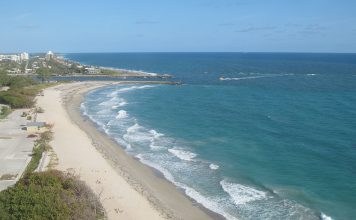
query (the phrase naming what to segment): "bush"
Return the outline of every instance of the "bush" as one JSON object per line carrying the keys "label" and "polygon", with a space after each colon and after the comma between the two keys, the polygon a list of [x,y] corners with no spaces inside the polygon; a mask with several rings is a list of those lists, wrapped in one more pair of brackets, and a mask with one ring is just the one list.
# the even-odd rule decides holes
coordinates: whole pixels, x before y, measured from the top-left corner
{"label": "bush", "polygon": [[6,104],[11,106],[13,108],[28,108],[32,106],[33,106],[34,102],[33,97],[27,96],[10,90],[8,91],[4,91],[0,92],[0,103]]}
{"label": "bush", "polygon": [[5,106],[0,106],[0,119],[3,118],[4,118],[11,113],[11,109],[9,107]]}
{"label": "bush", "polygon": [[32,173],[21,179],[19,181],[15,186],[11,187],[4,191],[0,192],[0,219],[69,219],[78,220],[105,219],[105,213],[98,199],[90,189],[81,181],[73,175],[65,174],[59,171],[52,170],[50,171],[39,173]]}
{"label": "bush", "polygon": [[32,157],[24,173],[24,177],[25,176],[35,171],[37,168],[39,164],[42,157],[43,152],[48,151],[50,148],[49,142],[53,139],[53,133],[51,130],[43,132],[39,135],[39,139],[36,140],[35,143],[31,157]]}

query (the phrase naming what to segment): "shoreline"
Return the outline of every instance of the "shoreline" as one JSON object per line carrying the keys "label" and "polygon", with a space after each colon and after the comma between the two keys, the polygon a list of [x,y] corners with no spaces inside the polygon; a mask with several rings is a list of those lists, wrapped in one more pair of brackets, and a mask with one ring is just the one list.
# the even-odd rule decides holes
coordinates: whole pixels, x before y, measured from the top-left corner
{"label": "shoreline", "polygon": [[[99,131],[93,122],[81,114],[80,105],[84,99],[84,95],[91,90],[105,86],[121,84],[130,84],[134,83],[145,84],[150,84],[151,82],[136,81],[134,82],[115,82],[103,81],[101,82],[87,82],[64,84],[50,89],[55,90],[59,90],[61,94],[61,103],[71,122],[86,134],[98,154],[106,160],[118,175],[122,177],[128,184],[146,200],[153,209],[158,212],[163,219],[218,219],[220,220],[225,218],[207,209],[189,197],[179,188],[167,180],[159,171],[144,164],[137,159],[127,154],[121,146],[107,135]],[[118,183],[116,187],[121,187]]]}

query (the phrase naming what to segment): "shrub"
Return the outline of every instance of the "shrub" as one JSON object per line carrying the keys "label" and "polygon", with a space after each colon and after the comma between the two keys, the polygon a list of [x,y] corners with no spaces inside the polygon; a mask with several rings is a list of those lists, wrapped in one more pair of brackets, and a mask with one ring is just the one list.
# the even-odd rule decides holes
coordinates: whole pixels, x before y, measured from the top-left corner
{"label": "shrub", "polygon": [[0,119],[3,118],[4,118],[11,113],[11,109],[9,107],[5,106],[0,106]]}
{"label": "shrub", "polygon": [[43,152],[48,151],[50,148],[49,142],[53,139],[53,133],[50,129],[49,131],[46,131],[40,134],[38,139],[35,141],[35,145],[33,149],[32,156],[31,154],[32,157],[24,173],[25,176],[35,171],[37,168],[39,164],[42,157]]}
{"label": "shrub", "polygon": [[13,108],[27,108],[33,106],[34,102],[33,98],[22,94],[11,91],[2,91],[4,92],[0,92],[0,103],[8,104],[9,105]]}
{"label": "shrub", "polygon": [[72,175],[63,173],[59,171],[52,170],[40,173],[32,173],[21,179],[13,186],[4,191],[0,192],[0,219],[72,219],[78,220],[105,219],[105,214],[103,208],[98,199],[90,189],[81,181],[76,177]]}

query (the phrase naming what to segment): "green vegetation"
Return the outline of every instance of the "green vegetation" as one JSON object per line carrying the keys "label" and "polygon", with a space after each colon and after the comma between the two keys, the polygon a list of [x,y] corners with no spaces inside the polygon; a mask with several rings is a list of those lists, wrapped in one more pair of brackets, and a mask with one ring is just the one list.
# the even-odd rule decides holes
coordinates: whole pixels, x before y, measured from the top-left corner
{"label": "green vegetation", "polygon": [[6,118],[11,112],[12,112],[10,108],[6,106],[0,106],[0,119]]}
{"label": "green vegetation", "polygon": [[51,59],[53,60],[47,61],[47,63],[50,67],[51,65],[51,72],[61,75],[69,75],[74,73],[75,74],[83,74],[84,72],[84,68],[80,68],[78,64],[74,63],[67,63],[67,65],[64,64],[56,60]]}
{"label": "green vegetation", "polygon": [[0,72],[0,86],[7,86],[10,88],[6,91],[0,91],[0,104],[4,104],[8,105],[12,108],[28,108],[34,106],[34,99],[37,94],[44,89],[51,86],[56,85],[56,83],[49,83],[41,84],[31,78],[22,76],[8,76],[5,72]]}
{"label": "green vegetation", "polygon": [[105,75],[120,75],[123,74],[119,72],[114,70],[106,69],[101,69],[100,72],[100,74]]}
{"label": "green vegetation", "polygon": [[35,171],[39,164],[43,153],[46,151],[48,151],[50,148],[49,142],[53,139],[53,134],[51,130],[49,130],[40,134],[40,138],[35,141],[35,145],[33,149],[31,161],[29,163],[24,173],[24,177],[25,176]]}
{"label": "green vegetation", "polygon": [[37,76],[38,75],[42,82],[42,83],[46,82],[51,75],[51,72],[49,68],[40,67],[40,69],[39,67],[36,71]]}
{"label": "green vegetation", "polygon": [[32,173],[19,180],[19,182],[13,187],[11,187],[4,191],[0,192],[0,219],[4,220],[27,219],[61,219],[85,220],[98,219],[105,219],[105,213],[98,199],[90,189],[81,181],[73,175],[63,173],[59,171],[52,170],[47,172],[37,173]]}
{"label": "green vegetation", "polygon": [[[34,172],[39,165],[43,152],[47,151],[50,147],[49,143],[53,137],[51,130],[51,126],[49,126],[49,130],[40,134],[39,139],[35,140],[35,145],[33,149],[32,158],[25,171],[22,178],[12,187],[0,192],[0,220],[35,219],[42,219],[40,220],[54,219],[63,220],[61,219],[86,220],[106,219],[105,212],[98,198],[85,184],[72,174],[68,174],[55,170],[51,170],[44,172],[36,173]],[[13,176],[7,175],[1,178],[13,178]]]}
{"label": "green vegetation", "polygon": [[33,99],[38,92],[34,86],[38,83],[30,78],[26,77],[21,77],[17,76],[15,77],[9,76],[3,72],[0,72],[0,86],[7,86],[10,88],[6,91],[0,91],[0,103],[8,105],[12,108],[16,108],[31,107],[34,103]]}

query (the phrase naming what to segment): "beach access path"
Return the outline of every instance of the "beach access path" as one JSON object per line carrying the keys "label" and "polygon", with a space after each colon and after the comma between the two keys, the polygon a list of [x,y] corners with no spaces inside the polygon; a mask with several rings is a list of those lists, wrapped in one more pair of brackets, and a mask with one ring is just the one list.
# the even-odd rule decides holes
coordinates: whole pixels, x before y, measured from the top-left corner
{"label": "beach access path", "polygon": [[14,185],[21,176],[31,158],[30,154],[31,155],[34,144],[34,140],[30,138],[27,138],[27,134],[26,130],[21,130],[27,123],[26,117],[21,117],[21,113],[29,109],[19,110],[14,110],[7,118],[0,120],[0,191],[1,191],[12,185]]}
{"label": "beach access path", "polygon": [[104,134],[98,131],[89,120],[80,115],[80,105],[84,93],[92,89],[111,84],[110,82],[79,82],[64,84],[46,89],[43,96],[37,97],[37,104],[46,111],[38,116],[39,120],[54,124],[53,130],[54,138],[51,145],[58,158],[58,165],[54,168],[64,171],[69,171],[78,175],[95,193],[100,199],[110,219],[140,220],[147,219],[153,220],[158,219],[212,219],[209,215],[199,208],[172,184],[157,175],[154,171],[128,155],[120,147]]}

